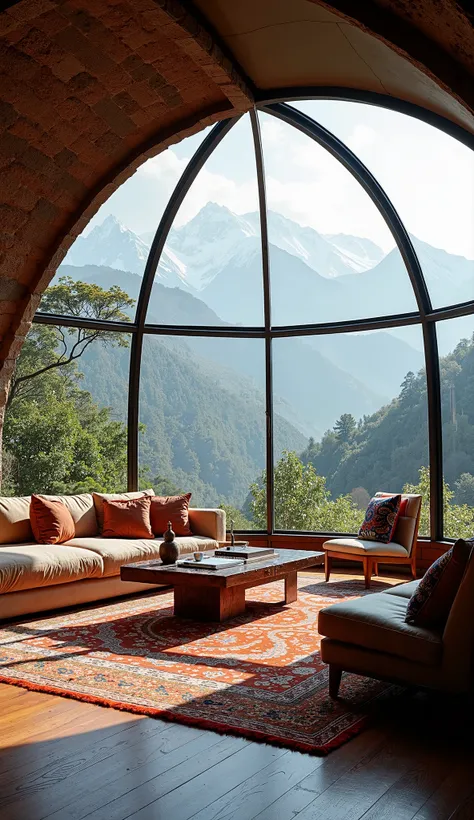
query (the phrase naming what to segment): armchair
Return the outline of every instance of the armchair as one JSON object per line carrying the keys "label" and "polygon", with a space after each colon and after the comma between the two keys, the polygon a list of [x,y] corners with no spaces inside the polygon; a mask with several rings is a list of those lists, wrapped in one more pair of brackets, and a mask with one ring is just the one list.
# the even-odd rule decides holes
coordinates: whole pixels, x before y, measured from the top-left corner
{"label": "armchair", "polygon": [[[333,558],[362,562],[364,570],[365,587],[370,588],[371,576],[378,573],[378,563],[407,564],[411,567],[412,578],[416,579],[416,552],[418,531],[422,499],[422,495],[408,494],[402,494],[402,499],[408,499],[404,515],[398,517],[393,539],[389,544],[357,538],[348,538],[342,537],[328,540],[322,544],[325,551],[325,580],[329,581]],[[378,492],[375,497],[382,497],[389,494]]]}

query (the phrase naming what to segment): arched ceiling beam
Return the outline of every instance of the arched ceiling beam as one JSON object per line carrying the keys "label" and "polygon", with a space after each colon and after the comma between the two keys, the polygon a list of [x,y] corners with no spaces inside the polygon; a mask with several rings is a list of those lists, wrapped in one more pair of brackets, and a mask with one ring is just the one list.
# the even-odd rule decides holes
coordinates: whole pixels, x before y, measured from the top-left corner
{"label": "arched ceiling beam", "polygon": [[463,3],[456,2],[414,4],[411,0],[401,0],[395,3],[388,0],[365,0],[356,4],[351,0],[309,0],[375,36],[427,74],[460,102],[474,112],[474,73],[471,68],[474,46],[469,47],[469,38],[465,35],[470,29],[474,38],[472,3],[468,0]]}

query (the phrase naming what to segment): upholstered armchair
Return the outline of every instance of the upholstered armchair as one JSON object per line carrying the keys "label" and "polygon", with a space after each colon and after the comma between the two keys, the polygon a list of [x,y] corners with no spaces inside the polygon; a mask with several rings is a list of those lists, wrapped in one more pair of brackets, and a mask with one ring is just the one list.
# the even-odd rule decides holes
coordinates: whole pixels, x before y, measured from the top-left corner
{"label": "upholstered armchair", "polygon": [[[410,565],[412,578],[416,579],[416,552],[418,531],[422,499],[422,495],[408,494],[402,494],[402,499],[408,500],[403,515],[399,515],[392,541],[387,544],[371,540],[365,540],[357,537],[351,538],[342,537],[328,540],[322,544],[325,551],[325,579],[329,581],[333,558],[362,562],[364,570],[365,586],[370,589],[371,576],[378,573],[378,563],[389,564]],[[375,497],[382,497],[389,494],[378,492]]]}
{"label": "upholstered armchair", "polygon": [[329,693],[337,698],[342,672],[346,671],[374,678],[427,688],[474,695],[474,549],[471,556],[453,603],[444,629],[437,630],[409,624],[405,620],[409,600],[420,581],[414,581],[356,599],[338,603],[320,610],[318,628],[323,638],[321,645],[321,659],[329,665]]}

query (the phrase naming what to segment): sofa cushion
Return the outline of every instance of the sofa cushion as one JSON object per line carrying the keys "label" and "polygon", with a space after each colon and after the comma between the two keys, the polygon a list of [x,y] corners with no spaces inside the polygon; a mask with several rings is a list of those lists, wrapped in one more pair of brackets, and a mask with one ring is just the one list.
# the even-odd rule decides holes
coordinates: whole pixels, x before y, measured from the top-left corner
{"label": "sofa cushion", "polygon": [[190,536],[192,533],[189,524],[189,514],[188,509],[192,493],[187,493],[177,496],[171,496],[165,497],[153,496],[151,499],[150,516],[151,526],[154,534],[159,536],[164,534],[168,527],[169,522],[171,522],[171,527],[177,536]]}
{"label": "sofa cushion", "polygon": [[24,543],[33,541],[33,535],[30,522],[30,496],[23,497],[0,497],[0,544],[7,544]]}
{"label": "sofa cushion", "polygon": [[427,571],[409,601],[407,610],[406,619],[408,623],[431,628],[442,629],[445,625],[471,555],[472,544],[460,538],[452,548],[434,562]]}
{"label": "sofa cushion", "polygon": [[103,563],[101,557],[97,554],[87,550],[66,547],[62,544],[46,545],[29,543],[20,545],[4,546],[0,548],[0,594],[70,582],[84,579],[101,577],[103,573]]}
{"label": "sofa cushion", "polygon": [[401,499],[401,495],[397,494],[389,497],[384,496],[371,498],[366,511],[364,520],[359,530],[358,535],[365,539],[385,543],[389,543],[392,539],[400,509]]}
{"label": "sofa cushion", "polygon": [[397,595],[409,600],[415,591],[418,586],[420,582],[419,580],[413,580],[413,581],[396,585],[388,589],[384,590],[384,594]]}
{"label": "sofa cushion", "polygon": [[150,497],[144,497],[135,499],[119,500],[103,499],[103,510],[104,522],[102,535],[106,538],[117,538],[154,539],[150,524]]}
{"label": "sofa cushion", "polygon": [[[119,539],[95,537],[95,538],[75,538],[63,545],[65,548],[70,547],[90,550],[100,556],[103,562],[103,576],[111,576],[120,574],[120,567],[124,564],[144,560],[159,558],[159,548],[163,538],[149,539]],[[201,550],[216,549],[218,545],[215,540],[195,535],[190,537],[176,537],[176,542],[179,546],[180,555],[187,554]]]}
{"label": "sofa cushion", "polygon": [[442,643],[441,635],[434,631],[407,624],[405,620],[408,601],[406,597],[382,592],[365,596],[361,598],[335,604],[320,611],[318,625],[319,632],[326,637],[349,644],[360,646],[368,649],[396,655],[418,663],[429,665],[436,665],[441,661]]}
{"label": "sofa cushion", "polygon": [[391,542],[387,544],[380,542],[358,538],[349,538],[337,538],[324,542],[323,548],[331,552],[350,553],[357,555],[370,555],[373,557],[382,556],[398,556],[408,558],[408,553],[405,547],[395,542]]}
{"label": "sofa cushion", "polygon": [[98,527],[93,498],[91,493],[85,493],[74,495],[57,495],[57,496],[42,494],[42,497],[51,500],[57,500],[62,502],[70,512],[74,522],[75,528],[75,537],[83,537],[94,536],[98,534]]}
{"label": "sofa cushion", "polygon": [[75,527],[71,514],[65,505],[60,501],[47,499],[37,495],[32,494],[30,504],[30,520],[35,540],[40,544],[53,544],[62,543],[75,537]]}
{"label": "sofa cushion", "polygon": [[101,533],[103,528],[103,499],[112,500],[123,500],[140,498],[147,495],[154,496],[154,489],[149,489],[143,491],[129,492],[108,494],[104,493],[98,493],[94,492],[92,495],[96,514],[98,529],[99,533]]}

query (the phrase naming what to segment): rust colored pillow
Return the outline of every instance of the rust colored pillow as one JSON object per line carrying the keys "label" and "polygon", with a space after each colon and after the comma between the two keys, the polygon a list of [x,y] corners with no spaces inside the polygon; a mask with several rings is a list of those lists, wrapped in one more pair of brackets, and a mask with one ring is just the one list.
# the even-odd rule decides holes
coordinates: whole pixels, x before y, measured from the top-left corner
{"label": "rust colored pillow", "polygon": [[189,526],[189,518],[188,509],[192,493],[189,493],[178,496],[163,497],[153,496],[151,499],[150,520],[152,529],[155,535],[161,535],[168,529],[168,522],[171,522],[172,528],[177,536],[188,536],[193,534]]}
{"label": "rust colored pillow", "polygon": [[136,499],[118,500],[103,500],[103,538],[143,538],[148,539],[154,537],[150,524],[150,496]]}
{"label": "rust colored pillow", "polygon": [[30,522],[34,537],[37,542],[43,544],[56,544],[65,542],[75,537],[75,524],[70,512],[64,504],[60,501],[53,501],[38,495],[32,494],[30,502]]}

